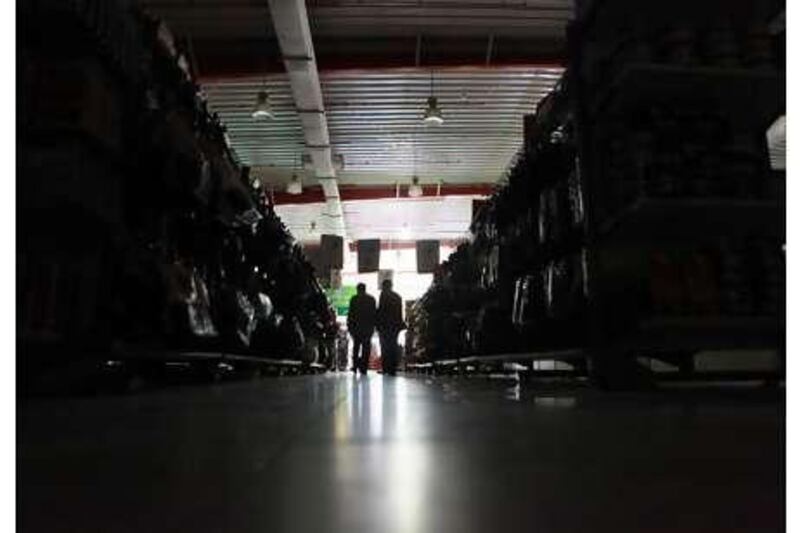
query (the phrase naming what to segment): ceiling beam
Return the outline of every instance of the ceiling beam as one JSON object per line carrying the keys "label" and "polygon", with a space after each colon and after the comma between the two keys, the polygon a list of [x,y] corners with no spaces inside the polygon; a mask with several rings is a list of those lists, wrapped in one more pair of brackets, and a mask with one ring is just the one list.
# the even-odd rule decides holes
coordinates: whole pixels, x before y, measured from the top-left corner
{"label": "ceiling beam", "polygon": [[[417,244],[417,240],[380,239],[380,247],[381,251],[405,250],[416,249]],[[440,246],[447,247],[456,248],[460,245],[468,241],[467,237],[462,239],[439,239]],[[321,245],[317,239],[307,241],[302,243],[304,250],[309,250],[313,252],[319,249]],[[358,241],[350,241],[348,248],[350,252],[358,252]]]}
{"label": "ceiling beam", "polygon": [[[488,183],[466,184],[450,184],[444,183],[439,190],[438,184],[422,184],[423,192],[423,198],[432,198],[438,196],[487,196],[491,194],[496,185]],[[341,202],[352,201],[369,200],[392,199],[397,197],[397,185],[368,186],[350,186],[342,185],[339,189]],[[323,203],[325,199],[324,193],[321,187],[305,187],[301,195],[293,195],[283,192],[274,192],[274,205],[294,205],[318,203]],[[400,198],[408,198],[408,184],[400,184]]]}
{"label": "ceiling beam", "polygon": [[[323,217],[325,224],[320,230],[326,233],[345,236],[346,232],[333,161],[327,122],[306,8],[305,0],[269,0],[270,13],[280,47],[285,69],[289,77],[295,108],[300,111],[300,119],[304,136],[306,152],[310,155],[315,175],[319,180],[324,197]],[[311,113],[301,112],[312,109]]]}
{"label": "ceiling beam", "polygon": [[[401,250],[416,249],[417,244],[417,240],[404,240],[380,239],[380,247],[381,251],[394,250]],[[467,237],[462,239],[439,239],[440,246],[455,248],[468,241]],[[352,241],[349,246],[349,250],[352,252],[358,252],[358,241]]]}

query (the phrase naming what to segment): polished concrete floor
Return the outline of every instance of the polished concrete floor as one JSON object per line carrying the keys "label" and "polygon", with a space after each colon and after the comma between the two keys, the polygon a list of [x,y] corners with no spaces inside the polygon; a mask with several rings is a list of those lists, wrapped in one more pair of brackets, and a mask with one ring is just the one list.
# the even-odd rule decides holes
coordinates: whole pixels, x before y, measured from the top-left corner
{"label": "polished concrete floor", "polygon": [[366,376],[338,374],[174,388],[126,396],[32,400],[20,406],[18,517],[22,532],[407,532],[534,531],[538,532],[739,531],[783,531],[783,404],[777,392],[667,392],[612,394],[580,388],[558,388],[476,379]]}

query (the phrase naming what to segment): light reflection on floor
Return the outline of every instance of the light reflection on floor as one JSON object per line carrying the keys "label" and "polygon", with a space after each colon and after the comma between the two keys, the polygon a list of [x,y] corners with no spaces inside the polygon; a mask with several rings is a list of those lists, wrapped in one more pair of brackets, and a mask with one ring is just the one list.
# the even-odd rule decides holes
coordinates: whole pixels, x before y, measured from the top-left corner
{"label": "light reflection on floor", "polygon": [[571,396],[535,396],[534,401],[535,405],[542,407],[571,408],[575,406],[577,401],[575,397]]}
{"label": "light reflection on floor", "polygon": [[20,475],[22,531],[68,532],[267,531],[442,533],[530,531],[780,531],[784,505],[780,488],[782,408],[777,398],[655,393],[615,395],[560,383],[454,378],[339,374],[171,390],[126,397],[46,401],[29,406],[21,415]]}
{"label": "light reflection on floor", "polygon": [[[423,532],[427,478],[429,467],[428,448],[424,441],[417,440],[408,409],[408,380],[402,377],[391,378],[370,374],[366,376],[353,376],[351,380],[342,382],[344,399],[340,401],[333,415],[335,431],[334,471],[339,486],[340,517],[343,523],[359,524],[359,518],[346,516],[352,511],[357,512],[367,505],[370,513],[396,517],[384,530],[405,533]],[[362,491],[362,487],[371,487],[369,491]]]}

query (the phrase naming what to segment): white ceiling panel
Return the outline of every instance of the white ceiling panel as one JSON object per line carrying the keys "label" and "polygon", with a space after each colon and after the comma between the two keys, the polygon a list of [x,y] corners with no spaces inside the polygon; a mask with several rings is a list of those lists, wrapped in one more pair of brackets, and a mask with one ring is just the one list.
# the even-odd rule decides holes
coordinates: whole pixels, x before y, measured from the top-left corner
{"label": "white ceiling panel", "polygon": [[[472,217],[473,196],[450,196],[413,199],[408,198],[392,199],[347,201],[342,202],[346,225],[348,229],[348,238],[353,240],[377,238],[384,240],[404,241],[426,239],[449,240],[467,238]],[[321,204],[280,205],[276,207],[276,211],[298,241],[305,242],[319,241],[320,236],[321,218]],[[317,228],[312,230],[312,224]]]}

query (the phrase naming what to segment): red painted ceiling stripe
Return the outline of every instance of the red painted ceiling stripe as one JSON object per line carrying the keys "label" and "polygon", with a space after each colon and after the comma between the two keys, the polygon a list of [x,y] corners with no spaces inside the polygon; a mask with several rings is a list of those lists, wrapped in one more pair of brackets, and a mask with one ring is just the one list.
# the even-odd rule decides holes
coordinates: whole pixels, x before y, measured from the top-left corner
{"label": "red painted ceiling stripe", "polygon": [[[392,240],[382,239],[380,249],[383,251],[394,250],[415,249],[417,240]],[[467,239],[443,239],[439,241],[441,246],[456,248],[467,241]],[[320,246],[319,241],[310,241],[303,243],[303,248],[311,254],[320,250]],[[357,241],[350,241],[348,247],[351,252],[357,252]]]}
{"label": "red painted ceiling stripe", "polygon": [[321,186],[304,186],[302,193],[298,195],[292,195],[282,191],[274,193],[274,205],[280,205],[309,204],[312,203],[324,203],[325,199]]}
{"label": "red painted ceiling stripe", "polygon": [[[416,240],[391,240],[381,239],[380,249],[383,251],[386,250],[395,250],[412,249],[416,248]],[[467,241],[467,239],[445,239],[440,241],[440,246],[447,246],[455,248]],[[349,244],[349,248],[351,252],[357,252],[357,241],[351,241]]]}
{"label": "red painted ceiling stripe", "polygon": [[[381,186],[353,186],[341,185],[340,190],[340,197],[342,201],[374,200],[395,198],[398,194],[395,185]],[[283,192],[275,192],[274,197],[275,205],[293,205],[298,204],[321,203],[325,201],[321,186],[306,186],[301,195],[293,195]],[[478,184],[442,184],[440,194],[444,196],[489,196],[494,188],[494,184],[484,183]],[[437,193],[437,185],[422,185],[424,197],[435,197]],[[403,184],[400,188],[400,198],[408,198],[408,184]]]}

